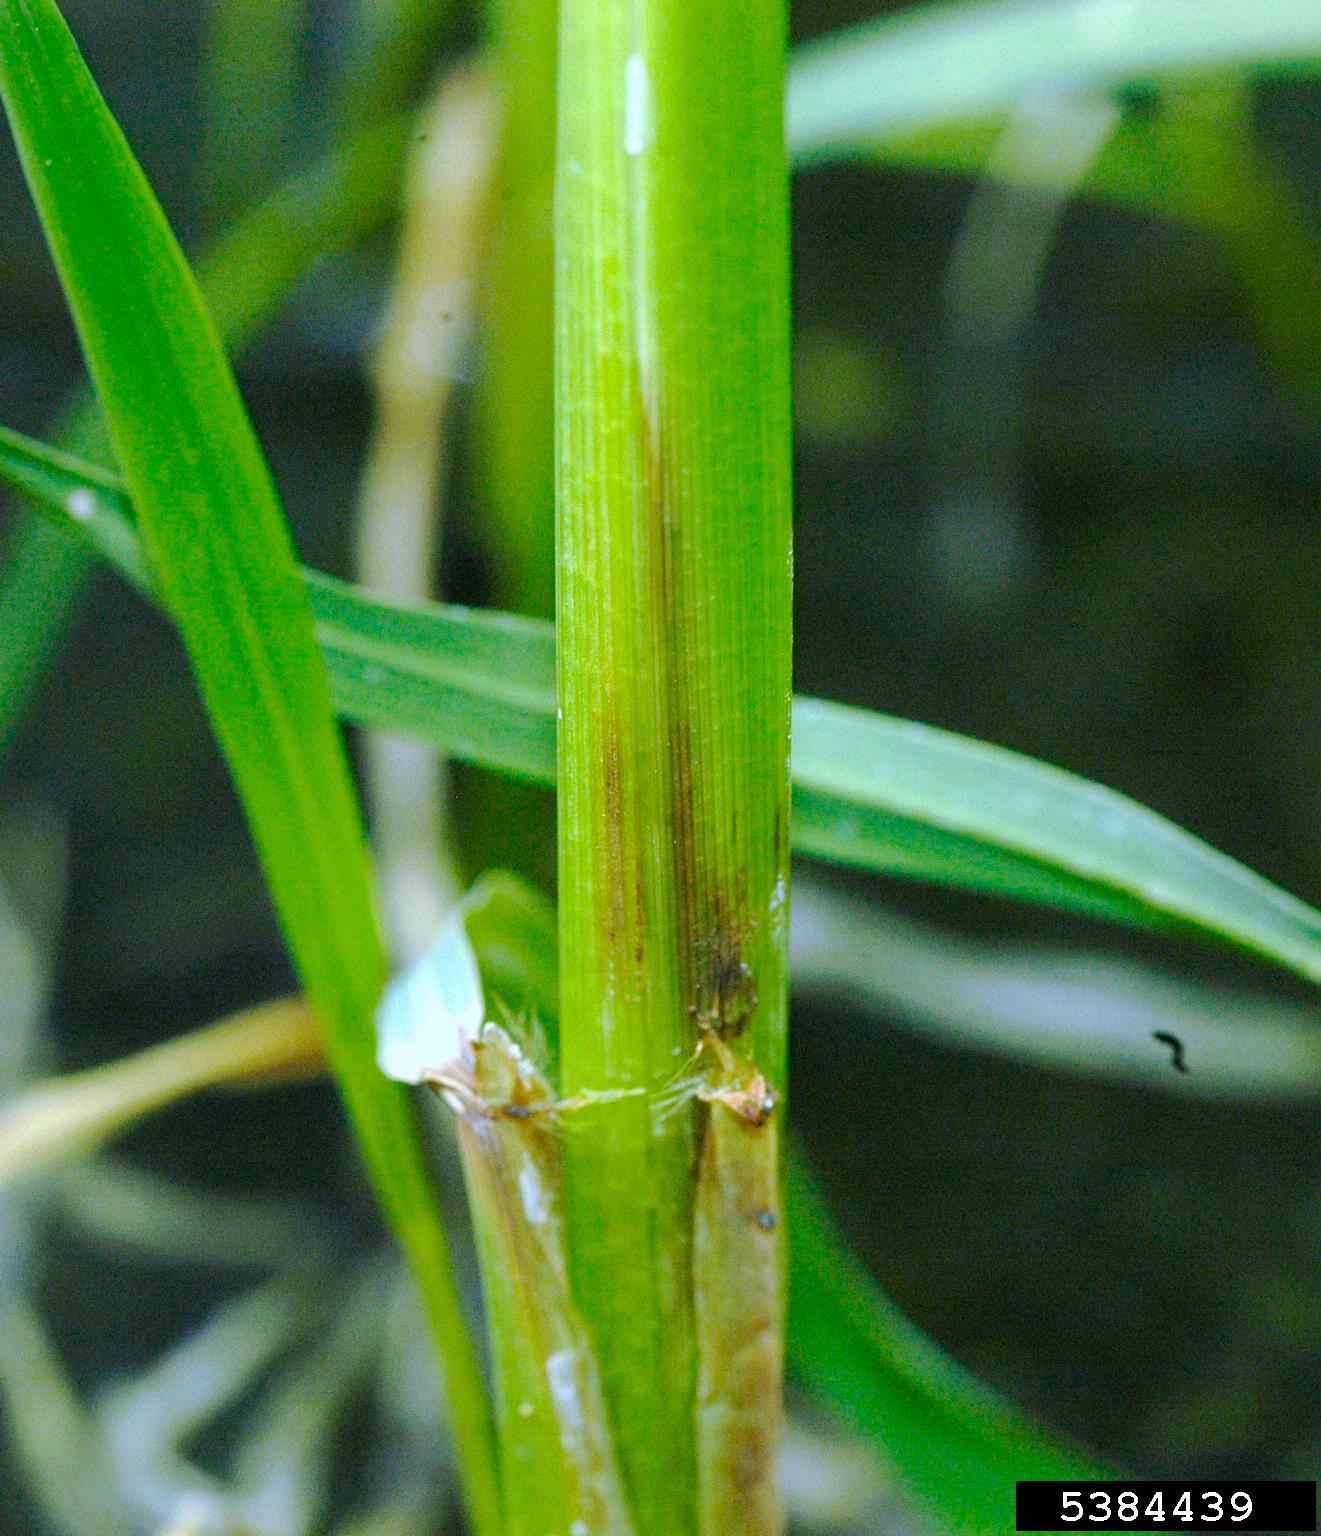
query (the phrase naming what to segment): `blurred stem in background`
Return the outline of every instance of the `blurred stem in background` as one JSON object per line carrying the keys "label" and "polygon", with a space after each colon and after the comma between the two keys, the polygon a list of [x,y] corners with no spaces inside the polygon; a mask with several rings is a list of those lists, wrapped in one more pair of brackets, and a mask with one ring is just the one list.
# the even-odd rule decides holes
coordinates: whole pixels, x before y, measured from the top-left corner
{"label": "blurred stem in background", "polygon": [[928,559],[944,600],[956,614],[992,615],[1014,599],[1030,577],[1032,537],[1022,487],[1023,434],[1030,387],[1028,341],[1042,282],[1065,213],[1120,120],[1120,108],[1107,96],[1027,97],[1011,114],[976,183],[951,254],[942,290],[944,333],[935,340],[936,376],[929,392],[931,501],[927,539]]}
{"label": "blurred stem in background", "polygon": [[435,70],[440,41],[452,19],[452,0],[357,0],[350,11],[335,96],[333,119],[339,133],[350,133],[412,103]]}
{"label": "blurred stem in background", "polygon": [[[446,462],[446,416],[456,378],[468,356],[475,284],[486,246],[496,114],[487,70],[471,63],[448,73],[418,123],[404,184],[402,224],[391,293],[371,369],[376,421],[367,457],[358,509],[358,577],[363,586],[386,597],[417,601],[433,596],[440,551]],[[412,960],[426,946],[457,891],[445,829],[449,779],[437,749],[416,739],[372,731],[365,740],[368,805],[387,929],[397,959]]]}
{"label": "blurred stem in background", "polygon": [[[565,1138],[570,1247],[576,1293],[594,1335],[637,1527],[642,1536],[778,1530],[773,1455],[779,1416],[781,1232],[772,1156],[785,1064],[790,654],[790,470],[787,176],[783,126],[785,12],[778,0],[724,0],[699,8],[680,0],[566,0],[561,9],[556,225],[557,631],[562,1093],[623,1096],[578,1110]],[[738,1186],[765,1192],[738,1220],[724,1200]],[[697,1115],[682,1084],[694,1074],[709,1103]],[[679,1085],[673,1113],[655,1112]],[[746,1122],[733,1105],[758,1106]]]}
{"label": "blurred stem in background", "polygon": [[[499,82],[501,120],[490,245],[483,277],[480,364],[475,383],[475,460],[482,467],[471,488],[492,604],[504,609],[550,619],[555,602],[553,411],[553,215],[558,10],[556,0],[488,0],[489,60]],[[478,870],[494,864],[517,871],[549,891],[555,884],[554,797],[542,789],[461,764],[456,776],[463,812],[455,837],[469,867]]]}
{"label": "blurred stem in background", "polygon": [[31,1091],[0,1106],[0,1189],[13,1180],[89,1152],[142,1117],[194,1091],[223,1082],[261,1082],[323,1070],[325,1055],[319,1031],[301,998],[264,1004],[201,1030],[169,1040],[125,1060],[66,1077],[50,1078]]}
{"label": "blurred stem in background", "polygon": [[126,1536],[129,1526],[92,1413],[81,1402],[34,1302],[16,1289],[0,1298],[0,1400],[6,1425],[39,1506],[52,1528],[79,1536]]}
{"label": "blurred stem in background", "polygon": [[539,617],[554,616],[553,301],[553,221],[557,0],[491,0],[489,11],[493,61],[500,81],[502,114],[492,236],[486,272],[483,351],[478,400],[479,455],[484,469],[478,491],[482,518],[491,541],[491,600],[494,606]]}
{"label": "blurred stem in background", "polygon": [[306,24],[306,0],[211,0],[203,48],[202,135],[198,171],[199,195],[203,228],[212,231],[224,226],[261,194],[282,170],[294,142],[302,75],[302,48]]}

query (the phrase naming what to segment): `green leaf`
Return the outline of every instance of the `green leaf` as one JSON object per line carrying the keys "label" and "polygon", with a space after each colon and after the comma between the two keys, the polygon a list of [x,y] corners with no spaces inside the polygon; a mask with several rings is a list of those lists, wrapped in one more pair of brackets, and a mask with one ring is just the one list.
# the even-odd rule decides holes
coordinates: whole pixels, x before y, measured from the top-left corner
{"label": "green leaf", "polygon": [[[797,852],[842,864],[1075,911],[1087,916],[1149,928],[1180,928],[1247,950],[1310,981],[1321,981],[1321,914],[1154,812],[1111,789],[1013,752],[921,724],[801,696],[794,709],[794,846]],[[505,614],[438,605],[403,606],[382,602],[321,574],[305,572],[336,708],[351,720],[426,737],[456,757],[548,784],[554,780],[554,634],[548,624]],[[0,428],[0,479],[29,491],[51,515],[75,529],[131,579],[143,580],[125,493],[114,478]],[[81,520],[70,512],[70,497],[85,490]]]}
{"label": "green leaf", "polygon": [[370,598],[349,584],[310,571],[306,576],[337,707],[348,719],[373,727],[421,736],[443,746],[447,755],[547,784],[555,782],[554,632],[550,623],[491,612],[441,605],[409,605]]}
{"label": "green leaf", "polygon": [[409,1254],[449,1378],[452,1415],[474,1523],[490,1536],[499,1530],[498,1497],[484,1389],[459,1306],[409,1099],[375,1069],[372,1015],[385,972],[365,842],[307,601],[273,483],[197,285],[122,134],[52,0],[0,0],[0,90],[130,491],[155,587],[182,634],[201,692],[241,797],[282,923],[380,1197]]}
{"label": "green leaf", "polygon": [[801,1156],[790,1156],[787,1187],[790,1240],[790,1372],[810,1394],[821,1399],[875,1449],[878,1456],[913,1491],[950,1536],[1002,1536],[1013,1529],[1015,1479],[1101,1478],[1115,1474],[1043,1428],[949,1357],[896,1309],[847,1247]]}
{"label": "green leaf", "polygon": [[1161,3],[1115,5],[1112,0],[994,0],[990,2],[918,6],[843,31],[799,48],[794,55],[788,94],[788,134],[791,151],[800,163],[900,131],[1003,112],[1033,93],[1104,89],[1127,82],[1160,80],[1239,65],[1274,70],[1313,68],[1321,53],[1321,10],[1310,0],[1165,0]]}
{"label": "green leaf", "polygon": [[1187,927],[1257,953],[1313,981],[1321,981],[1321,914],[1159,815],[1104,786],[999,747],[934,728],[828,702],[799,698],[794,719],[795,847],[839,862],[1078,911],[1087,915],[1148,927]]}

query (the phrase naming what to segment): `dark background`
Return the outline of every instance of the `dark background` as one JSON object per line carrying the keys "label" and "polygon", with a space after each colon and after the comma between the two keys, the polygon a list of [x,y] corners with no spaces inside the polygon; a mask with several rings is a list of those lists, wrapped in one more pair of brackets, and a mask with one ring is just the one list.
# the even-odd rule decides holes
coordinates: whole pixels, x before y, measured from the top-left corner
{"label": "dark background", "polygon": [[[942,286],[973,188],[957,177],[858,166],[801,173],[794,185],[798,357],[797,687],[963,731],[1032,753],[1131,793],[1308,900],[1321,903],[1321,412],[1280,377],[1252,325],[1224,250],[1193,226],[1079,199],[1062,216],[1020,350],[1021,404],[1005,400],[995,358],[954,357],[961,391],[955,417],[939,386],[952,365]],[[853,1239],[903,1309],[969,1365],[1074,1434],[1144,1475],[1314,1475],[1321,1464],[1321,1110],[1213,1106],[1069,1078],[928,1044],[869,1012],[817,1005],[795,1013],[794,1093],[801,1129]],[[291,977],[232,794],[170,631],[108,575],[99,579],[2,777],[7,804],[50,804],[67,823],[70,868],[51,1030],[60,1067],[99,1063],[289,986]],[[383,279],[384,242],[317,272],[241,375],[306,561],[345,571],[367,403],[360,358]],[[327,1088],[187,1105],[132,1134],[132,1158],[206,1188],[290,1189],[361,1243],[374,1228]],[[177,228],[195,231],[189,146],[196,136],[197,7],[71,0],[67,15]],[[41,1297],[80,1384],[152,1359],[216,1299],[212,1282],[157,1271],[124,1273],[55,1230],[41,1268]],[[81,370],[71,329],[10,149],[0,150],[0,422],[39,433]],[[856,881],[906,911],[985,936],[1049,938],[1279,993],[1290,986],[1249,962],[969,898]],[[1321,91],[1300,82],[1262,85],[1254,94],[1257,142],[1321,236]],[[455,471],[447,594],[481,602],[486,581],[479,530],[465,522],[465,464]],[[803,38],[874,12],[874,6],[818,2],[794,11]],[[0,1531],[35,1529],[0,1461]],[[323,5],[314,66],[332,52],[337,14]]]}

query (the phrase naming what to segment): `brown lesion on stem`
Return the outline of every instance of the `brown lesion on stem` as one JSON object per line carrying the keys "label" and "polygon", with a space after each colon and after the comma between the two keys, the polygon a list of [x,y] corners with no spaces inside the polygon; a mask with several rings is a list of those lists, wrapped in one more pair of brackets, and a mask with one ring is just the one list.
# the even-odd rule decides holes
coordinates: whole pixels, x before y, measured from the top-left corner
{"label": "brown lesion on stem", "polygon": [[[739,774],[725,765],[729,779],[718,777],[709,732],[720,729],[721,701],[697,692],[712,676],[693,677],[691,654],[703,625],[702,597],[690,569],[702,508],[684,501],[683,465],[676,466],[660,382],[642,359],[638,376],[645,497],[638,528],[649,591],[662,758],[675,903],[675,977],[696,1050],[689,1087],[700,1107],[694,1196],[693,1293],[698,1365],[694,1406],[698,1454],[699,1536],[779,1536],[784,1529],[776,1476],[782,1413],[784,1289],[776,1092],[751,1055],[757,1010],[776,1008],[773,985],[761,997],[757,975],[766,946],[765,917],[750,906],[747,828],[739,829]],[[784,869],[784,817],[780,812],[771,847],[752,851],[777,856],[776,869]]]}
{"label": "brown lesion on stem", "polygon": [[702,594],[693,589],[691,520],[702,517],[702,509],[683,500],[683,465],[675,466],[676,446],[667,424],[667,403],[658,373],[643,354],[636,364],[644,499],[638,533],[649,590],[650,650],[655,659],[661,734],[674,888],[677,980],[689,1013],[701,1030],[711,1024],[724,1040],[735,1040],[747,1030],[758,1004],[758,988],[749,955],[753,930],[737,803],[717,820],[710,812],[715,786],[702,778],[711,743],[702,738],[713,728],[710,717],[704,722],[690,674]]}
{"label": "brown lesion on stem", "polygon": [[696,1005],[696,1019],[700,1028],[724,1041],[737,1040],[747,1030],[757,1007],[758,991],[753,970],[744,958],[743,947],[738,933],[730,927],[721,925],[699,948],[698,990],[704,1002]]}
{"label": "brown lesion on stem", "polygon": [[767,1123],[776,1105],[776,1096],[768,1081],[753,1063],[736,1054],[726,1042],[732,1036],[720,1018],[693,1011],[699,1033],[698,1064],[706,1070],[696,1092],[699,1100],[709,1104],[720,1104],[751,1127],[760,1127]]}

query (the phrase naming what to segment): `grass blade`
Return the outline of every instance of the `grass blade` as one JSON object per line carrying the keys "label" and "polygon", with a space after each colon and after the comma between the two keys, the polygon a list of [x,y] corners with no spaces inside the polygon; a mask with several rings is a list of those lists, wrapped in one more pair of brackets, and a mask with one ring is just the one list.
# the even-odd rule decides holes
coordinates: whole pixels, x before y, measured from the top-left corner
{"label": "grass blade", "polygon": [[212,722],[236,782],[293,956],[326,1037],[327,1048],[378,1192],[414,1266],[449,1379],[452,1413],[474,1524],[485,1534],[499,1529],[498,1499],[485,1398],[470,1338],[459,1310],[410,1104],[374,1067],[372,1016],[385,971],[363,832],[299,573],[271,477],[195,281],[139,168],[52,0],[5,0],[0,5],[0,87],[26,173],[64,285],[131,494],[157,587],[182,634]]}
{"label": "grass blade", "polygon": [[1037,1424],[955,1362],[901,1315],[848,1249],[801,1157],[788,1159],[788,1218],[790,1226],[790,1375],[834,1408],[918,1496],[949,1536],[1001,1536],[1012,1529],[1015,1479],[1100,1478],[1113,1475],[1070,1444]]}
{"label": "grass blade", "polygon": [[[801,696],[794,701],[794,847],[797,852],[847,865],[1070,910],[1100,919],[1149,928],[1181,928],[1248,951],[1310,981],[1321,981],[1321,913],[1157,814],[1111,789],[1013,752],[914,722]],[[436,605],[409,607],[381,602],[319,573],[304,572],[336,706],[349,719],[424,736],[457,757],[543,783],[553,782],[555,760],[554,641],[550,625],[505,614]],[[115,478],[0,428],[0,479],[25,490],[140,585],[146,575],[124,491]]]}
{"label": "grass blade", "polygon": [[1310,0],[1173,0],[1119,7],[1106,0],[993,0],[989,3],[925,5],[859,25],[797,49],[793,62],[788,95],[788,136],[792,154],[800,164],[893,132],[1002,112],[1032,93],[1100,89],[1131,81],[1151,81],[1238,65],[1284,70],[1314,64],[1321,55],[1321,10]]}
{"label": "grass blade", "polygon": [[[198,280],[221,335],[232,354],[242,351],[291,289],[319,257],[348,245],[384,220],[392,208],[411,123],[394,118],[364,131],[282,184],[214,243],[199,265]],[[44,519],[24,513],[0,571],[0,756],[6,751],[70,625],[94,568],[81,545]],[[59,435],[65,447],[98,458],[103,432],[94,396],[85,393],[69,412],[67,429]]]}
{"label": "grass blade", "polygon": [[1149,927],[1189,927],[1272,960],[1313,981],[1321,981],[1321,914],[1164,818],[1105,786],[996,746],[920,724],[815,699],[798,699],[794,716],[795,844],[800,851],[840,862],[1078,911],[1091,916]]}

